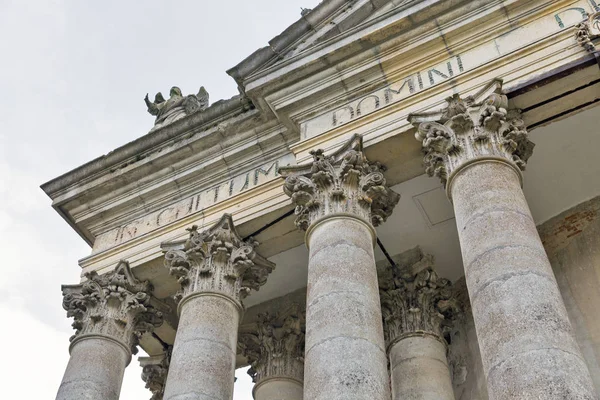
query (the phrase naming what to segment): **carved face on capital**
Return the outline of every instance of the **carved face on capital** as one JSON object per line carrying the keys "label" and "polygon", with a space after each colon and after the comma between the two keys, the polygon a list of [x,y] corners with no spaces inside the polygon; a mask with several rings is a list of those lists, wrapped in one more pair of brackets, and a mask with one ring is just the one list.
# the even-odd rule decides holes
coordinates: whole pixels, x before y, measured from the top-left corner
{"label": "carved face on capital", "polygon": [[181,89],[175,86],[170,89],[170,95],[171,97],[176,96],[182,96],[182,94]]}

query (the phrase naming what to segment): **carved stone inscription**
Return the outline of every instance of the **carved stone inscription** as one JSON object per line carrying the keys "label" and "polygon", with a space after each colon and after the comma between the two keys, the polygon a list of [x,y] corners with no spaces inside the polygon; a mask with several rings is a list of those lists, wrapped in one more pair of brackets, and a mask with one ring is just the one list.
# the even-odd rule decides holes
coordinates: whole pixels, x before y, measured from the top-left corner
{"label": "carved stone inscription", "polygon": [[460,75],[540,40],[580,22],[589,14],[597,11],[599,7],[594,0],[582,0],[553,14],[549,14],[532,22],[521,26],[507,33],[481,43],[477,46],[417,72],[412,73],[352,102],[315,117],[303,123],[301,131],[304,139],[308,139],[374,112],[389,105],[400,101],[443,82],[452,80]]}
{"label": "carved stone inscription", "polygon": [[196,194],[185,199],[116,228],[98,236],[94,244],[94,253],[117,245],[164,226],[190,215],[201,212],[206,208],[230,198],[274,179],[278,176],[278,167],[296,163],[292,153],[285,156],[238,175],[233,178],[204,189]]}

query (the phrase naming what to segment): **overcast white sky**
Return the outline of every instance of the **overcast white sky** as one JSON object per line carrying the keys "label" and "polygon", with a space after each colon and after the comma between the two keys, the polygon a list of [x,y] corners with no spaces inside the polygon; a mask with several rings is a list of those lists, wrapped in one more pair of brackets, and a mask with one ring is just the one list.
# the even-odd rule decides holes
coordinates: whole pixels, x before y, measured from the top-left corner
{"label": "overcast white sky", "polygon": [[[3,361],[0,365],[2,399],[54,399],[68,359],[68,339],[73,330],[61,306],[60,284],[77,283],[79,278],[77,260],[89,254],[90,249],[53,210],[39,185],[61,174],[144,134],[152,127],[153,117],[146,113],[143,97],[148,91],[152,97],[158,90],[166,94],[171,86],[178,85],[185,94],[195,93],[202,84],[210,92],[211,102],[237,94],[236,84],[224,71],[235,65],[299,18],[301,7],[313,8],[318,0],[143,1],[19,0],[0,0],[0,94],[0,239],[2,254],[0,281],[0,339]],[[135,356],[126,373],[121,398],[129,400],[148,399],[150,395],[139,376],[141,372]],[[251,384],[239,370],[235,400],[251,399]]]}

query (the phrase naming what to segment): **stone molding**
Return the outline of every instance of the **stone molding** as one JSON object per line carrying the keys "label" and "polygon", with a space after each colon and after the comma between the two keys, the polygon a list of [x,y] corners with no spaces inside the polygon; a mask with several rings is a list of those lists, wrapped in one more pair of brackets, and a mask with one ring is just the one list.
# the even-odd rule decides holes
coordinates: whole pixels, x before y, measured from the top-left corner
{"label": "stone molding", "polygon": [[295,380],[303,383],[305,336],[305,313],[298,304],[294,304],[287,311],[273,315],[269,313],[258,314],[258,321],[250,326],[243,327],[239,337],[239,347],[241,352],[247,359],[251,366],[248,373],[256,383],[272,378],[286,378]]}
{"label": "stone molding", "polygon": [[[386,345],[388,350],[396,343],[404,338],[416,335],[431,335],[446,344],[444,337],[450,328],[452,321],[460,312],[459,304],[449,280],[439,277],[429,264],[418,272],[414,272],[416,268],[401,269],[397,266],[389,268],[385,277],[380,276],[380,296]],[[425,256],[418,263],[420,267],[425,262],[432,264],[433,256]]]}
{"label": "stone molding", "polygon": [[447,106],[442,110],[435,112],[416,113],[409,115],[408,121],[417,127],[416,139],[422,142],[424,157],[423,161],[428,175],[439,177],[446,188],[448,196],[451,199],[450,188],[452,178],[464,167],[475,162],[490,160],[505,162],[512,166],[521,178],[521,171],[525,170],[526,162],[532,154],[534,145],[528,138],[527,130],[518,109],[508,110],[508,99],[502,92],[502,80],[495,79],[478,93],[463,99],[457,93],[447,99]]}
{"label": "stone molding", "polygon": [[305,165],[283,167],[279,169],[280,174],[286,178],[283,188],[286,195],[290,197],[296,206],[296,226],[303,230],[307,230],[312,223],[328,215],[341,214],[348,214],[356,216],[377,226],[384,222],[392,213],[401,196],[386,186],[386,181],[383,174],[385,167],[378,163],[369,162],[363,152],[362,136],[354,135],[345,145],[331,155],[325,155],[323,150],[319,149],[309,152],[313,157],[313,162]]}
{"label": "stone molding", "polygon": [[71,338],[72,345],[78,340],[88,337],[104,336],[116,341],[121,344],[132,353],[136,354],[139,340],[143,334],[152,332],[163,323],[163,314],[151,305],[152,285],[146,281],[142,282],[135,278],[127,261],[121,261],[112,272],[100,275],[93,271],[84,275],[87,280],[77,285],[62,285],[63,301],[63,307],[67,312],[67,317],[73,317],[74,321],[72,325],[76,332]]}
{"label": "stone molding", "polygon": [[576,25],[576,39],[579,44],[590,53],[596,53],[596,46],[592,41],[600,37],[600,12],[596,12],[588,16],[588,18],[580,23]]}
{"label": "stone molding", "polygon": [[152,392],[152,396],[149,400],[162,400],[166,383],[172,350],[172,345],[163,354],[150,357],[141,357],[138,359],[142,368],[141,378],[147,384],[144,386]]}
{"label": "stone molding", "polygon": [[267,276],[275,269],[275,264],[258,255],[255,250],[258,243],[251,239],[246,241],[242,239],[235,228],[231,215],[225,213],[216,224],[204,231],[199,231],[197,226],[192,226],[189,230],[189,236],[182,249],[173,249],[166,252],[165,257],[165,265],[181,285],[181,289],[176,296],[176,301],[180,302],[185,298],[199,294],[212,292],[223,295],[231,299],[241,307],[241,301],[253,290],[257,290],[267,282]]}

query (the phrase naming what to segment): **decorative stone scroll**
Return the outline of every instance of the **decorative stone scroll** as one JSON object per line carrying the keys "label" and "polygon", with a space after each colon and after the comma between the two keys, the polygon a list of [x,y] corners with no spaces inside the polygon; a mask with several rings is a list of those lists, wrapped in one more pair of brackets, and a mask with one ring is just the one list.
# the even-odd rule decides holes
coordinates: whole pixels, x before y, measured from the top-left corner
{"label": "decorative stone scroll", "polygon": [[169,347],[163,354],[150,357],[140,357],[139,360],[142,371],[141,378],[147,384],[144,386],[152,392],[152,396],[149,400],[162,400],[163,398],[166,381],[171,357],[172,347]]}
{"label": "decorative stone scroll", "polygon": [[296,225],[305,231],[316,220],[327,215],[342,213],[348,213],[360,217],[376,226],[384,222],[391,214],[401,196],[386,186],[386,181],[383,175],[385,167],[378,163],[372,163],[367,160],[363,152],[362,137],[355,134],[343,147],[330,155],[325,155],[323,150],[310,151],[314,159],[310,164],[280,168],[279,172],[286,178],[284,185],[284,192],[290,197],[295,205]]}
{"label": "decorative stone scroll", "polygon": [[588,16],[588,18],[582,22],[576,25],[576,39],[578,43],[590,53],[596,53],[597,49],[593,41],[595,39],[600,38],[600,12],[596,12]]}
{"label": "decorative stone scroll", "polygon": [[446,108],[437,112],[429,112],[409,115],[408,120],[419,128],[415,136],[422,144],[427,175],[439,177],[444,185],[463,167],[477,160],[494,159],[504,160],[513,166],[517,171],[524,170],[527,161],[532,154],[534,144],[529,140],[525,125],[520,115],[520,110],[508,110],[508,99],[502,92],[502,81],[497,79],[476,94],[462,99],[458,94],[448,98]]}
{"label": "decorative stone scroll", "polygon": [[63,307],[67,312],[67,317],[75,317],[72,325],[77,331],[71,338],[71,342],[86,336],[107,336],[125,345],[133,354],[137,354],[137,346],[142,335],[151,332],[163,322],[163,314],[151,305],[152,285],[146,281],[142,282],[133,276],[128,262],[121,260],[113,272],[99,275],[94,271],[85,274],[86,281],[77,285],[62,285],[63,301]]}
{"label": "decorative stone scroll", "polygon": [[439,277],[431,266],[433,260],[431,256],[425,256],[417,263],[422,265],[424,260],[429,265],[417,272],[415,267],[407,269],[393,267],[388,270],[388,276],[380,281],[380,294],[382,313],[384,324],[384,335],[388,350],[399,340],[416,333],[426,333],[436,336],[439,340],[444,341],[444,336],[450,327],[450,321],[456,316],[460,309],[458,300],[454,296],[450,281]]}
{"label": "decorative stone scroll", "polygon": [[239,339],[239,347],[242,353],[247,359],[252,367],[247,371],[255,383],[267,378],[280,377],[290,378],[302,382],[303,378],[305,338],[305,311],[301,310],[299,305],[295,304],[287,311],[281,314],[273,315],[267,313],[259,314],[257,322],[249,327],[242,327]]}
{"label": "decorative stone scroll", "polygon": [[244,241],[235,229],[231,215],[225,213],[220,220],[210,228],[204,231],[199,231],[197,226],[192,226],[189,230],[189,237],[181,250],[175,249],[167,251],[165,255],[165,266],[170,269],[170,274],[176,277],[182,289],[176,296],[177,301],[192,294],[202,292],[217,292],[228,296],[239,302],[248,295],[251,290],[257,290],[266,283],[267,277],[274,269],[276,265],[256,253],[255,247],[259,244],[252,240]]}

